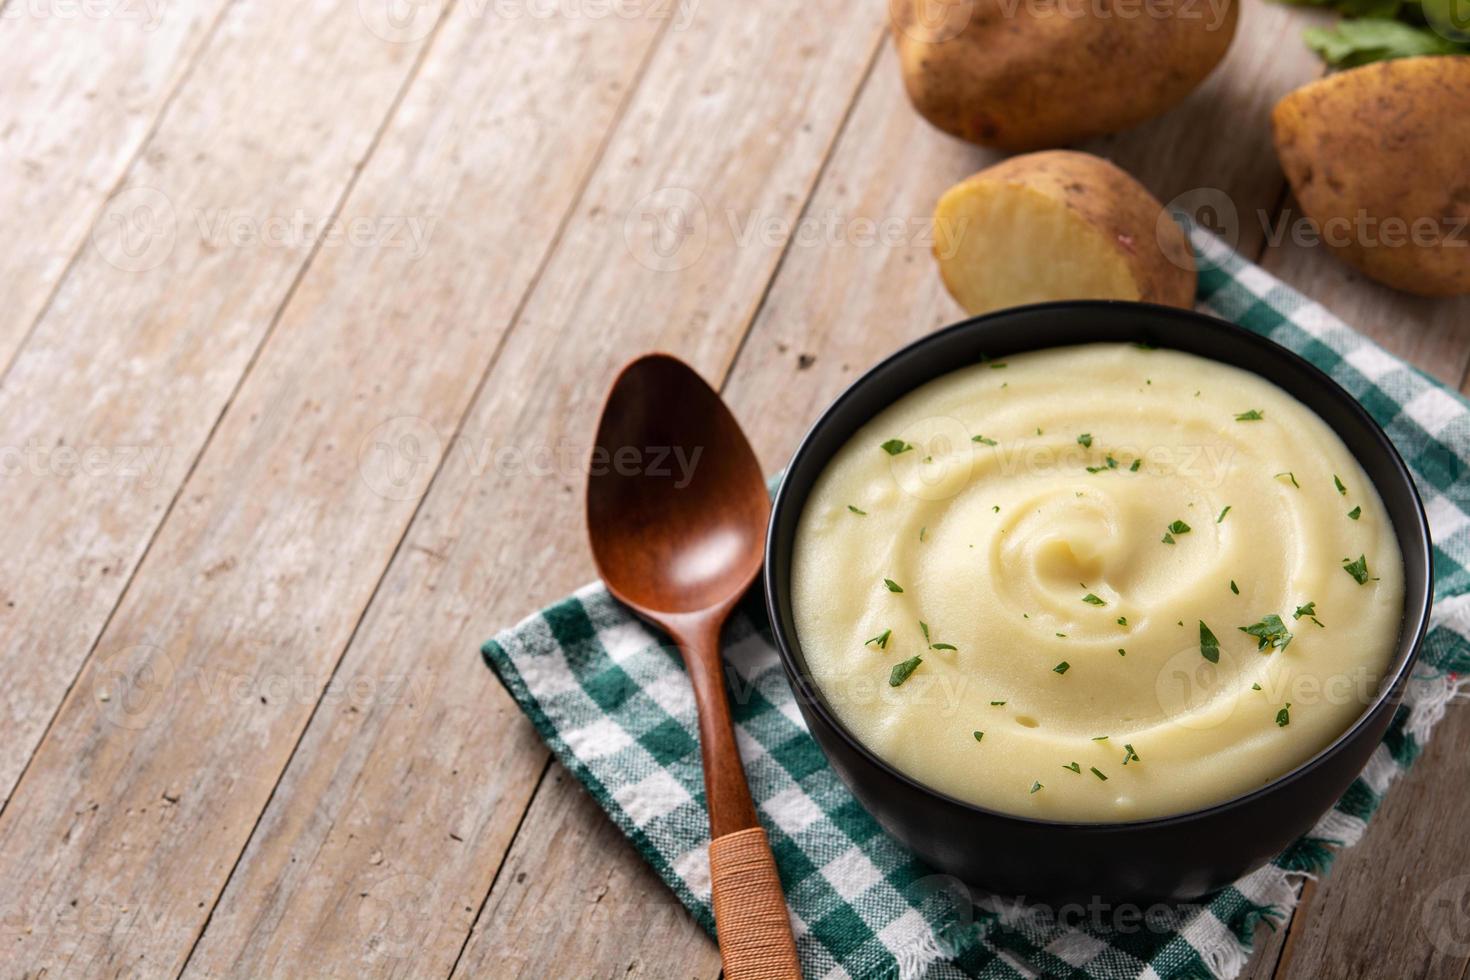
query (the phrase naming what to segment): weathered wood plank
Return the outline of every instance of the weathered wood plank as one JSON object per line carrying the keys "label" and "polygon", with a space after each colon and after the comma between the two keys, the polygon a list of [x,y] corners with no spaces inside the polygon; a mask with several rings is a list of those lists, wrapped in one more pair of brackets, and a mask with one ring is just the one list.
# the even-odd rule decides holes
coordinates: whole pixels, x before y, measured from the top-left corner
{"label": "weathered wood plank", "polygon": [[[880,12],[840,0],[803,5],[764,0],[740,5],[701,4],[688,25],[671,24],[618,130],[505,347],[339,667],[334,689],[377,689],[389,677],[409,675],[423,686],[414,704],[435,706],[433,712],[383,702],[317,712],[189,966],[191,976],[244,972],[250,965],[446,974],[465,937],[464,908],[482,903],[545,763],[545,750],[476,657],[485,637],[591,577],[581,518],[583,468],[602,395],[623,359],[656,346],[680,352],[713,378],[728,363],[780,253],[780,242],[742,238],[731,218],[794,221],[881,35]],[[359,893],[348,884],[375,875],[374,854],[385,869],[428,879],[424,900],[447,924],[409,954],[372,948],[358,924]],[[602,900],[610,931],[591,952],[621,957],[646,928],[616,890]],[[464,959],[475,964],[497,955],[538,960],[532,938],[502,932],[498,922],[478,927]],[[654,248],[645,219],[672,220],[665,208],[692,200],[704,203],[697,235]],[[580,924],[552,903],[516,915],[543,916],[552,942],[568,942]],[[656,975],[676,967],[687,947],[643,948],[644,968]],[[380,417],[404,412],[427,417],[424,392],[412,391],[377,409]],[[546,889],[577,889],[579,878],[547,880]],[[585,964],[582,975],[608,974],[612,961]],[[526,821],[524,834],[545,834],[546,820]],[[522,848],[556,846],[528,836]]]}
{"label": "weathered wood plank", "polygon": [[[371,222],[395,216],[435,222],[427,249],[368,235],[322,248],[217,431],[0,822],[0,877],[9,882],[5,920],[19,926],[6,958],[32,970],[167,973],[181,967],[318,699],[330,671],[407,525],[431,466],[395,472],[375,453],[421,430],[451,432],[593,162],[622,97],[658,28],[648,21],[485,17],[485,7],[456,8],[444,61],[433,61],[400,110],[342,213]],[[250,64],[240,84],[215,89],[184,145],[204,146],[222,114],[252,116],[252,181],[275,182],[286,197],[255,186],[252,201],[291,208],[301,192],[292,175],[341,141],[367,152],[370,136],[349,126],[350,111],[326,92],[368,103],[373,81],[402,83],[417,47],[384,42],[362,27],[355,4],[238,7],[241,18],[262,17],[283,64],[263,71],[260,50],[236,56]],[[240,333],[232,317],[267,285],[268,273],[204,254],[209,289],[164,298],[190,343],[177,357],[177,398],[213,392],[182,368],[204,369],[215,360],[196,349],[211,332]],[[427,712],[429,725],[443,722],[448,709],[417,700],[410,675],[360,696]],[[207,185],[182,200],[228,206],[230,185]],[[117,407],[130,426],[149,423],[152,405]],[[307,54],[292,42],[297,36],[321,40],[334,55]],[[251,89],[264,105],[297,115],[279,119],[243,96]],[[326,710],[356,711],[353,688]],[[470,662],[463,672],[484,684],[483,670]],[[190,415],[175,401],[163,417]],[[382,423],[411,414],[402,430]],[[382,58],[401,64],[389,77]],[[66,602],[46,603],[59,616]]]}
{"label": "weathered wood plank", "polygon": [[588,977],[713,980],[720,975],[721,961],[716,943],[691,921],[684,908],[597,805],[562,767],[554,763],[526,816],[525,827],[509,853],[482,917],[484,931],[499,941],[474,943],[456,966],[456,977]]}
{"label": "weathered wood plank", "polygon": [[85,242],[101,207],[134,158],[158,116],[196,56],[225,5],[224,0],[166,5],[161,1],[75,4],[13,0],[0,6],[0,50],[5,51],[5,71],[0,74],[0,370],[7,366],[70,262]]}
{"label": "weathered wood plank", "polygon": [[285,8],[239,5],[227,14],[189,83],[176,98],[113,202],[129,202],[124,229],[105,219],[70,271],[0,389],[1,525],[7,529],[0,564],[0,622],[11,640],[0,649],[0,671],[8,678],[0,702],[7,737],[0,751],[0,800],[6,800],[172,500],[312,250],[311,231],[297,222],[320,223],[333,213],[414,63],[417,45],[388,43],[365,30],[352,5],[337,0],[318,0]]}

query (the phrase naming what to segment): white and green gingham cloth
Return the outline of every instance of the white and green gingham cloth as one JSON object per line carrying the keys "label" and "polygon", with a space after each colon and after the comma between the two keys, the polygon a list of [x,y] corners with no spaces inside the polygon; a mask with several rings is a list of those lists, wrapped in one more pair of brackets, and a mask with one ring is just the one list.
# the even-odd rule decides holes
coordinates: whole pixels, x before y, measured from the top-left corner
{"label": "white and green gingham cloth", "polygon": [[[1304,356],[1353,394],[1387,431],[1414,474],[1428,514],[1434,544],[1435,606],[1428,638],[1403,705],[1363,774],[1316,827],[1272,863],[1195,906],[1152,910],[1146,928],[1122,919],[1039,914],[1035,907],[978,896],[972,905],[877,826],[837,777],[810,736],[780,667],[759,596],[748,596],[723,637],[739,744],[754,798],[771,841],[792,916],[803,970],[808,978],[1182,978],[1235,976],[1244,967],[1257,925],[1280,920],[1295,902],[1301,876],[1325,872],[1336,849],[1355,843],[1395,777],[1414,761],[1470,665],[1470,406],[1455,393],[1396,358],[1199,230],[1193,238],[1201,257],[1199,308],[1249,328]],[[705,813],[694,700],[676,649],[620,606],[599,583],[582,589],[484,644],[483,655],[569,772],[573,772],[700,923],[713,932]]]}

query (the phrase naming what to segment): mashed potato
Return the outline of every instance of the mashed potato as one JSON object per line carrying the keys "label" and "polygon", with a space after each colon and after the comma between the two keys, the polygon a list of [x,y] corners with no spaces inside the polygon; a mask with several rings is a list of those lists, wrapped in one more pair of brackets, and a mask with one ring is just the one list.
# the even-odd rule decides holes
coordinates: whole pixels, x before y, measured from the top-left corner
{"label": "mashed potato", "polygon": [[952,796],[1003,811],[1051,819],[1113,821],[1168,815],[1227,800],[1271,781],[1324,748],[1371,704],[1390,659],[1402,620],[1402,564],[1389,518],[1367,476],[1326,423],[1287,393],[1254,374],[1184,353],[1108,343],[1035,352],[960,369],[907,394],[859,430],[831,461],[805,504],[796,537],[792,593],[798,637],[816,683],[848,729],[875,753],[917,780]]}

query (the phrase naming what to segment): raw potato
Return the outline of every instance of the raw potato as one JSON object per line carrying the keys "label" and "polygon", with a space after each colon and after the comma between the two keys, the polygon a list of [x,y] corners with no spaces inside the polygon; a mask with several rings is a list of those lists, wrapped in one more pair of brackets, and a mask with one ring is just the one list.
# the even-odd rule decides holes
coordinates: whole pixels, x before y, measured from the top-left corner
{"label": "raw potato", "polygon": [[1170,109],[1195,88],[1223,58],[1233,38],[1238,17],[1238,0],[890,0],[892,29],[908,94],[917,111],[938,128],[969,141],[1010,151],[1059,147],[1122,130]]}
{"label": "raw potato", "polygon": [[1423,296],[1470,293],[1470,56],[1430,56],[1380,62],[1332,75],[1290,93],[1274,109],[1272,119],[1277,154],[1299,204],[1318,234],[1339,256],[1376,281]]}
{"label": "raw potato", "polygon": [[939,201],[934,218],[934,249],[945,286],[971,315],[1015,305],[1055,300],[1091,298],[1135,300],[1189,308],[1194,298],[1197,278],[1193,253],[1182,230],[1147,191],[1127,173],[1099,157],[1072,151],[1049,151],[1009,158],[952,187]]}

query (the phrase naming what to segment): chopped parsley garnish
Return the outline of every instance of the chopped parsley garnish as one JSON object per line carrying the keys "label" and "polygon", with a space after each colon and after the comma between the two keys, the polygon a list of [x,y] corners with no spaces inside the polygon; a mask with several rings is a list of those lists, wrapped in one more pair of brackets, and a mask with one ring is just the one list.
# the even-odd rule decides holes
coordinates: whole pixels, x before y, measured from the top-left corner
{"label": "chopped parsley garnish", "polygon": [[1298,620],[1304,617],[1315,617],[1315,602],[1311,601],[1303,605],[1296,607],[1293,614],[1293,618]]}
{"label": "chopped parsley garnish", "polygon": [[883,581],[889,592],[896,593],[903,593],[904,589],[891,579],[885,578]]}
{"label": "chopped parsley garnish", "polygon": [[1094,442],[1090,433],[1083,433],[1077,437],[1077,443],[1087,448],[1091,447]]}
{"label": "chopped parsley garnish", "polygon": [[1249,626],[1239,627],[1240,631],[1258,638],[1258,650],[1265,650],[1269,648],[1285,650],[1293,638],[1293,634],[1288,630],[1279,616],[1273,613],[1265,616],[1258,622]]}
{"label": "chopped parsley garnish", "polygon": [[1034,781],[1030,791],[1031,794],[1034,794],[1043,788],[1043,784],[1038,781]]}
{"label": "chopped parsley garnish", "polygon": [[948,643],[935,643],[930,645],[930,649],[937,650],[957,650],[957,647]]}
{"label": "chopped parsley garnish", "polygon": [[890,674],[889,683],[891,687],[897,687],[904,683],[914,672],[922,662],[922,657],[915,656],[893,666]]}
{"label": "chopped parsley garnish", "polygon": [[1260,683],[1252,683],[1252,690],[1257,691],[1261,691],[1262,689]]}
{"label": "chopped parsley garnish", "polygon": [[867,516],[867,512],[860,509],[853,505],[850,504],[846,506],[851,512],[860,516]]}
{"label": "chopped parsley garnish", "polygon": [[1279,710],[1275,720],[1278,727],[1285,727],[1289,725],[1290,721],[1290,717],[1289,710],[1292,704],[1288,701],[1284,707]]}
{"label": "chopped parsley garnish", "polygon": [[1216,524],[1222,523],[1228,513],[1232,509],[1230,505],[1226,505],[1222,510],[1217,518]]}
{"label": "chopped parsley garnish", "polygon": [[1361,506],[1355,506],[1352,510],[1348,512],[1347,516],[1351,519],[1356,521],[1361,517]]}
{"label": "chopped parsley garnish", "polygon": [[1233,594],[1239,595],[1240,591],[1236,582],[1232,579],[1229,584],[1230,584],[1230,588]]}
{"label": "chopped parsley garnish", "polygon": [[1162,543],[1170,544],[1171,545],[1176,543],[1174,537],[1169,532],[1165,532],[1161,540]]}
{"label": "chopped parsley garnish", "polygon": [[1182,520],[1176,520],[1168,526],[1168,531],[1176,536],[1191,532],[1191,527]]}
{"label": "chopped parsley garnish", "polygon": [[1141,760],[1131,744],[1125,743],[1125,755],[1122,763],[1125,767],[1130,761],[1141,762]]}
{"label": "chopped parsley garnish", "polygon": [[1264,412],[1256,409],[1252,409],[1245,412],[1234,415],[1237,422],[1255,421],[1264,419]]}
{"label": "chopped parsley garnish", "polygon": [[1365,584],[1370,578],[1365,556],[1361,555],[1357,560],[1343,559],[1343,568],[1360,585]]}
{"label": "chopped parsley garnish", "polygon": [[895,456],[902,453],[913,449],[912,445],[900,439],[890,439],[881,444],[881,448],[891,456]]}
{"label": "chopped parsley garnish", "polygon": [[1116,621],[1118,625],[1127,627],[1127,621],[1126,616],[1120,616]]}
{"label": "chopped parsley garnish", "polygon": [[1130,472],[1138,472],[1141,466],[1141,459],[1135,459],[1129,468]]}
{"label": "chopped parsley garnish", "polygon": [[1081,770],[1080,764],[1075,761],[1063,766],[1063,768],[1071,771],[1080,774]]}
{"label": "chopped parsley garnish", "polygon": [[930,634],[928,626],[926,622],[920,620],[919,624],[921,628],[921,631],[924,637],[926,645],[930,644]]}
{"label": "chopped parsley garnish", "polygon": [[1085,603],[1096,606],[1106,606],[1106,601],[1091,593],[1089,593],[1081,599]]}
{"label": "chopped parsley garnish", "polygon": [[997,441],[982,435],[977,435],[972,437],[972,441],[978,443],[990,446],[994,446],[998,445]]}
{"label": "chopped parsley garnish", "polygon": [[1053,668],[1053,672],[1063,676],[1070,668],[1070,663],[1063,661]]}
{"label": "chopped parsley garnish", "polygon": [[1106,735],[1094,737],[1090,740],[1097,742],[1109,740],[1109,736]]}
{"label": "chopped parsley garnish", "polygon": [[1061,632],[1056,632],[1054,636],[1061,638],[1066,638],[1068,634]]}
{"label": "chopped parsley garnish", "polygon": [[1123,648],[1118,648],[1117,651],[1120,656],[1126,656],[1126,650]]}
{"label": "chopped parsley garnish", "polygon": [[1295,488],[1300,489],[1300,486],[1295,477],[1293,472],[1289,471],[1285,471],[1280,473],[1274,474],[1273,478],[1278,479],[1283,476],[1287,477]]}
{"label": "chopped parsley garnish", "polygon": [[926,531],[928,530],[926,526],[921,528],[919,535],[919,539],[922,543],[925,539]]}
{"label": "chopped parsley garnish", "polygon": [[1101,781],[1107,781],[1108,777],[1096,767],[1090,767],[1090,771]]}
{"label": "chopped parsley garnish", "polygon": [[972,732],[974,739],[978,742],[982,741],[984,736],[984,731],[977,730]]}
{"label": "chopped parsley garnish", "polygon": [[1347,489],[1338,476],[1334,473],[1333,480],[1335,485],[1340,495],[1346,495]]}
{"label": "chopped parsley garnish", "polygon": [[999,505],[993,505],[993,513],[999,513],[1000,509]]}
{"label": "chopped parsley garnish", "polygon": [[1003,700],[997,701],[991,701],[990,704],[992,706],[1004,706],[1007,702]]}
{"label": "chopped parsley garnish", "polygon": [[1199,623],[1200,648],[1202,657],[1212,663],[1218,663],[1220,655],[1218,640],[1202,619]]}
{"label": "chopped parsley garnish", "polygon": [[885,629],[883,632],[865,641],[864,645],[875,645],[880,649],[886,649],[891,635],[891,629]]}

